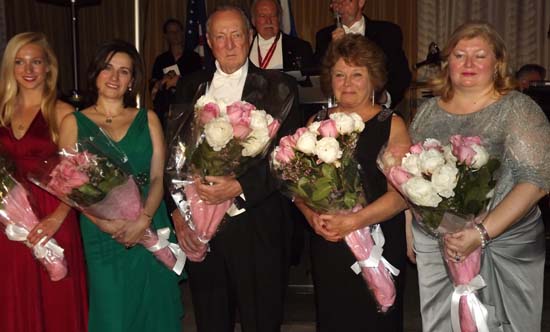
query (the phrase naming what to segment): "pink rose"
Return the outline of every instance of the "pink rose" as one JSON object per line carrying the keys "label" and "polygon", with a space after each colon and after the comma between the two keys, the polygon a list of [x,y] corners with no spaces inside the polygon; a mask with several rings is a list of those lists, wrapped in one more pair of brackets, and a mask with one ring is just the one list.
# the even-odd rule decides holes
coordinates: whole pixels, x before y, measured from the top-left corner
{"label": "pink rose", "polygon": [[453,154],[455,155],[460,163],[470,166],[476,154],[475,150],[471,147],[474,145],[480,145],[481,141],[480,137],[474,136],[464,137],[460,135],[453,135],[450,139]]}
{"label": "pink rose", "polygon": [[272,138],[276,136],[278,130],[280,127],[280,123],[277,119],[273,119],[273,120],[268,126],[268,134],[270,138]]}
{"label": "pink rose", "polygon": [[74,172],[71,177],[67,179],[66,185],[72,188],[77,188],[89,182],[89,178],[86,173],[78,172]]}
{"label": "pink rose", "polygon": [[203,125],[218,117],[220,114],[220,110],[218,105],[214,103],[207,103],[202,109],[200,113],[200,121]]}
{"label": "pink rose", "polygon": [[279,146],[276,153],[275,158],[275,159],[281,163],[287,163],[291,161],[295,156],[294,151],[291,147],[285,146]]}
{"label": "pink rose", "polygon": [[243,140],[250,134],[252,130],[249,126],[241,124],[232,124],[233,132],[234,137],[238,139]]}
{"label": "pink rose", "polygon": [[298,142],[295,140],[293,135],[289,135],[281,138],[279,144],[281,146],[293,148],[296,146],[296,142]]}
{"label": "pink rose", "polygon": [[410,152],[413,154],[419,154],[423,152],[424,150],[422,144],[422,143],[418,142],[420,143],[415,144],[410,147]]}
{"label": "pink rose", "polygon": [[228,106],[227,106],[226,110],[229,120],[231,124],[235,124],[250,125],[251,117],[251,111],[255,108],[249,104],[238,101]]}
{"label": "pink rose", "polygon": [[318,130],[322,137],[332,137],[336,138],[338,136],[338,132],[335,121],[331,119],[329,119],[321,122],[319,127]]}
{"label": "pink rose", "polygon": [[72,159],[74,163],[76,163],[77,166],[88,167],[90,163],[94,160],[95,160],[95,155],[92,154],[87,151],[83,151],[83,152],[75,154]]}
{"label": "pink rose", "polygon": [[293,136],[294,141],[297,142],[298,140],[303,134],[304,133],[308,131],[308,128],[304,127],[300,127],[302,128],[297,129]]}
{"label": "pink rose", "polygon": [[388,175],[390,182],[396,186],[396,187],[400,188],[402,184],[406,183],[409,179],[413,177],[410,173],[400,166],[396,166],[391,168]]}

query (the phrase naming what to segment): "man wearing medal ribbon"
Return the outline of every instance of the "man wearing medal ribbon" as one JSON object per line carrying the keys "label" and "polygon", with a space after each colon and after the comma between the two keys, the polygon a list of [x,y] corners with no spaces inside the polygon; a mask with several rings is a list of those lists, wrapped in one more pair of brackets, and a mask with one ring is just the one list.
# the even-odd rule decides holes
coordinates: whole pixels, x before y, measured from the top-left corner
{"label": "man wearing medal ribbon", "polygon": [[265,69],[278,69],[286,71],[298,70],[311,67],[313,54],[310,43],[296,37],[291,36],[280,31],[281,9],[279,2],[275,0],[255,0],[251,7],[252,22],[255,28],[257,33],[253,40],[249,56],[250,61],[260,68]]}

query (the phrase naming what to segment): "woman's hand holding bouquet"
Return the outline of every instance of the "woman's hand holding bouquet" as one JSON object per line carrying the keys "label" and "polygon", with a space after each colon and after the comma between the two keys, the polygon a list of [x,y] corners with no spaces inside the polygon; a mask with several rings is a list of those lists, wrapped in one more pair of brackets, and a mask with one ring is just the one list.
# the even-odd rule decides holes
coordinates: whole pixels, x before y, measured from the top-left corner
{"label": "woman's hand holding bouquet", "polygon": [[[478,244],[487,245],[482,240],[482,225],[496,182],[493,176],[501,164],[498,160],[491,157],[483,146],[481,138],[476,136],[466,137],[456,135],[449,138],[450,144],[443,145],[438,140],[428,139],[411,147],[410,151],[402,160],[399,167],[392,165],[394,159],[390,151],[381,154],[379,164],[392,184],[399,190],[408,201],[414,216],[418,223],[425,231],[441,240],[442,250],[450,276],[455,285],[451,309],[453,329],[457,331],[487,331],[487,311],[475,295],[478,289],[485,287],[485,283],[479,274],[481,261],[481,248]],[[473,235],[474,242],[470,243],[464,251],[459,253],[456,249],[455,243],[463,238],[470,231]]]}
{"label": "woman's hand holding bouquet", "polygon": [[203,261],[207,250],[207,244],[214,235],[225,214],[235,215],[243,212],[234,206],[234,198],[241,194],[242,190],[236,178],[264,156],[268,149],[280,126],[280,121],[265,111],[256,109],[254,105],[241,100],[228,105],[203,95],[195,104],[195,117],[180,128],[175,140],[171,145],[171,151],[167,171],[172,183],[171,194],[184,218],[189,224],[190,230],[204,245],[197,251],[189,252],[190,247],[186,248],[188,256],[192,261]]}
{"label": "woman's hand holding bouquet", "polygon": [[295,134],[283,137],[271,156],[272,168],[278,177],[282,180],[283,190],[299,204],[307,205],[306,217],[316,232],[329,241],[340,241],[343,237],[358,261],[352,268],[357,273],[361,273],[379,306],[380,311],[385,312],[393,305],[396,293],[391,273],[399,274],[398,270],[391,266],[382,256],[384,238],[379,224],[358,229],[357,214],[366,204],[359,172],[360,167],[354,156],[357,141],[364,128],[364,122],[358,114],[333,113],[327,120],[312,123],[309,127],[298,129]]}
{"label": "woman's hand holding bouquet", "polygon": [[[20,183],[16,181],[4,165],[0,165],[0,222],[5,228],[5,234],[11,240],[25,243],[32,251],[34,255],[45,268],[48,273],[51,280],[56,281],[60,280],[67,275],[67,264],[63,252],[63,248],[59,247],[53,238],[49,239],[43,227],[37,228],[41,224],[32,209],[28,199],[28,193]],[[32,245],[28,238],[29,233],[36,228],[34,232],[39,238],[38,242]]]}
{"label": "woman's hand holding bouquet", "polygon": [[167,242],[170,234],[170,229],[153,230],[150,226],[152,215],[148,215],[143,209],[140,191],[135,178],[122,168],[123,161],[103,156],[99,153],[91,153],[89,149],[93,145],[80,142],[74,152],[63,150],[58,158],[46,162],[46,166],[41,174],[31,174],[29,177],[31,181],[87,215],[101,230],[111,235],[118,241],[128,246],[137,243],[141,244],[166,266],[178,274],[182,272],[185,261],[185,256],[177,244]]}

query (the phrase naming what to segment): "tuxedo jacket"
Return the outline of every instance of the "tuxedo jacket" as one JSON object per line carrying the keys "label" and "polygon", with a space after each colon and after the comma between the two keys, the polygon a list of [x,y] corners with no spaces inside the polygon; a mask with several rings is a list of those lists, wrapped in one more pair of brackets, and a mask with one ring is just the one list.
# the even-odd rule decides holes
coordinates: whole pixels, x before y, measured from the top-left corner
{"label": "tuxedo jacket", "polygon": [[[313,52],[310,43],[299,38],[288,35],[284,33],[281,33],[282,43],[283,71],[299,70],[303,68],[310,68],[313,64]],[[253,38],[257,40],[257,35]]]}
{"label": "tuxedo jacket", "polygon": [[[249,219],[245,221],[251,223],[251,227],[257,227],[259,232],[281,245],[282,239],[275,240],[273,236],[283,235],[288,242],[290,234],[289,229],[280,229],[286,221],[290,223],[289,201],[278,192],[278,181],[272,176],[268,160],[269,152],[263,160],[250,168],[242,175],[238,177],[246,200],[242,205],[247,211],[230,219],[226,224],[229,228],[233,219]],[[278,143],[280,137],[291,134],[297,129],[301,122],[301,116],[298,105],[297,85],[292,78],[276,70],[260,70],[249,61],[248,72],[241,99],[255,105],[258,109],[262,109],[271,114],[276,115],[285,109],[288,113],[272,143],[272,147]],[[210,83],[214,75],[214,71],[199,71],[191,75],[188,79],[179,81],[176,89],[174,102],[180,105],[181,113],[177,118],[182,119],[173,124],[180,127],[175,133],[184,134],[188,129],[181,127],[192,123],[184,119],[190,119],[194,111],[193,106],[198,98],[206,92],[207,83]],[[175,134],[168,134],[168,144],[174,141]],[[172,212],[176,205],[170,204],[171,210]]]}
{"label": "tuxedo jacket", "polygon": [[[406,56],[402,48],[403,39],[402,32],[399,26],[390,22],[371,20],[365,16],[365,36],[379,46],[386,56],[387,80],[385,88],[390,94],[392,99],[392,108],[396,106],[402,99],[411,81],[411,74]],[[324,56],[328,49],[329,45],[332,40],[332,31],[336,29],[336,25],[332,25],[319,30],[316,35],[316,48],[314,56],[314,60],[316,64],[321,65]]]}

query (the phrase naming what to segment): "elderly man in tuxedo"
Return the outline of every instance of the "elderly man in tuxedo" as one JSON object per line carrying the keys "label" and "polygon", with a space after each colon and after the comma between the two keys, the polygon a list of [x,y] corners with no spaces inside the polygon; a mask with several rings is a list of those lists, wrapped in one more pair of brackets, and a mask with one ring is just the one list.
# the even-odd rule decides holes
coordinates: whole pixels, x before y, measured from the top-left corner
{"label": "elderly man in tuxedo", "polygon": [[[283,296],[286,286],[289,261],[289,245],[292,227],[289,215],[289,201],[277,191],[276,181],[272,178],[267,160],[263,160],[237,178],[230,176],[208,176],[204,179],[210,184],[196,184],[199,195],[206,203],[215,204],[233,198],[241,213],[228,216],[210,243],[210,251],[202,262],[187,262],[187,268],[198,331],[221,332],[233,332],[237,309],[243,331],[279,331],[283,316]],[[244,99],[271,114],[282,109],[291,108],[279,131],[278,136],[287,135],[297,129],[299,116],[296,83],[290,78],[276,70],[261,70],[247,60],[252,39],[252,32],[249,21],[243,11],[238,7],[226,5],[216,8],[207,21],[207,41],[216,60],[216,72],[200,71],[177,83],[175,103],[193,105],[197,98],[204,94],[230,102]],[[179,242],[184,251],[193,252],[199,251],[201,245],[190,231],[177,209],[172,211],[173,218]]]}
{"label": "elderly man in tuxedo", "polygon": [[250,50],[249,59],[258,67],[265,69],[281,69],[287,71],[312,67],[313,54],[311,46],[309,43],[301,39],[291,36],[280,31],[281,14],[282,10],[280,4],[277,0],[255,0],[251,7],[252,22],[255,28],[257,33],[253,40],[252,46]]}
{"label": "elderly man in tuxedo", "polygon": [[382,49],[385,54],[388,73],[388,81],[385,87],[386,91],[378,96],[377,101],[389,108],[395,107],[402,99],[411,81],[411,75],[407,59],[402,48],[403,35],[400,27],[390,22],[370,20],[366,16],[362,14],[366,0],[333,0],[331,4],[332,10],[338,14],[341,26],[333,25],[324,28],[317,32],[316,37],[316,50],[314,56],[314,60],[317,64],[321,63],[331,41],[338,39],[348,33],[353,33],[360,34],[373,41]]}

